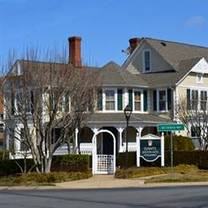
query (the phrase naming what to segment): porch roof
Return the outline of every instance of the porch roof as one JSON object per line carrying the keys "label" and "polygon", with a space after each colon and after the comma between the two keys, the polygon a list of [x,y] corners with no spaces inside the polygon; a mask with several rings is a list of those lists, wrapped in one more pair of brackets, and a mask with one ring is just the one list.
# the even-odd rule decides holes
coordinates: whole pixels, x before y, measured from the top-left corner
{"label": "porch roof", "polygon": [[[102,124],[100,123],[107,124],[115,123],[118,124],[126,124],[126,120],[124,114],[125,113],[93,113],[88,119],[87,123],[92,124]],[[129,123],[130,125],[133,124],[149,124],[168,123],[172,123],[172,122],[171,118],[166,115],[162,116],[164,117],[157,115],[153,114],[149,114],[133,113],[131,116]]]}

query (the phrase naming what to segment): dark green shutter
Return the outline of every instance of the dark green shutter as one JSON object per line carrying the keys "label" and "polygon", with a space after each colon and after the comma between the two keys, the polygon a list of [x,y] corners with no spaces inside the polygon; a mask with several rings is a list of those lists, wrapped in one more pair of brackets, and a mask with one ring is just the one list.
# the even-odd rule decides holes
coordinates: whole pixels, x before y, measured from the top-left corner
{"label": "dark green shutter", "polygon": [[168,106],[168,110],[171,110],[172,104],[172,91],[169,87],[167,90],[167,98]]}
{"label": "dark green shutter", "polygon": [[190,89],[187,89],[187,109],[190,110],[191,110],[191,103],[190,100],[191,102],[190,97],[191,92]]}
{"label": "dark green shutter", "polygon": [[132,90],[128,90],[128,93],[129,97],[128,95],[129,99],[129,103],[128,104],[131,108],[132,109],[133,109],[133,105],[132,100],[133,100],[132,95]]}
{"label": "dark green shutter", "polygon": [[102,102],[102,90],[101,88],[98,92],[98,96],[97,105],[97,110],[101,110],[100,111],[102,110],[102,105],[103,107]]}
{"label": "dark green shutter", "polygon": [[143,93],[143,110],[146,112],[148,108],[148,101],[147,94],[147,90],[144,90]]}
{"label": "dark green shutter", "polygon": [[118,89],[117,92],[117,106],[118,110],[123,110],[122,106],[123,108],[123,101],[122,97],[123,93],[122,89]]}
{"label": "dark green shutter", "polygon": [[68,112],[69,110],[69,96],[68,92],[65,96],[65,112]]}
{"label": "dark green shutter", "polygon": [[153,92],[153,110],[156,111],[157,111],[157,92],[155,89]]}

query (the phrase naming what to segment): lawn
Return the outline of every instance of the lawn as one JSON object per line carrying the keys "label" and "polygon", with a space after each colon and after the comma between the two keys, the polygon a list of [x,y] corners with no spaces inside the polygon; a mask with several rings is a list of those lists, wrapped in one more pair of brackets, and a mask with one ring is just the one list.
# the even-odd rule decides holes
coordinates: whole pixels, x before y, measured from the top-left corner
{"label": "lawn", "polygon": [[45,174],[39,173],[32,173],[15,175],[15,176],[0,177],[0,186],[47,186],[51,186],[55,185],[55,183],[70,181],[84,179],[88,178],[92,176],[92,174],[89,170],[88,172],[54,172]]}
{"label": "lawn", "polygon": [[153,176],[145,179],[145,183],[151,183],[180,182],[195,182],[208,181],[208,171],[206,170],[201,170],[196,167],[197,166],[189,165],[180,165],[178,166],[177,166],[172,169],[169,167],[152,167],[134,168],[130,168],[125,170],[123,169],[118,169],[115,175],[116,178],[139,178],[149,176]]}

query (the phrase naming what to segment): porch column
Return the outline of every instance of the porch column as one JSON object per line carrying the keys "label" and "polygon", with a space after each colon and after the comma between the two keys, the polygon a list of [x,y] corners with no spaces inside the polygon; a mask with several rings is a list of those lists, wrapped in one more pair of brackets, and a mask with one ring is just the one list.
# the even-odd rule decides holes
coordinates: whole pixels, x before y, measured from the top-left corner
{"label": "porch column", "polygon": [[22,150],[21,149],[21,141],[22,137],[21,139],[21,135],[20,131],[21,133],[21,129],[19,126],[15,129],[14,134],[14,140],[15,152],[18,151]]}
{"label": "porch column", "polygon": [[137,146],[136,151],[137,155],[136,156],[137,167],[140,167],[140,143],[141,135],[143,128],[144,127],[139,127],[138,129],[137,127],[138,134],[137,132],[136,141],[136,148]]}
{"label": "porch column", "polygon": [[119,133],[119,152],[123,152],[123,148],[122,135],[122,131],[123,133],[124,128],[119,128],[117,129]]}
{"label": "porch column", "polygon": [[[92,143],[92,170],[94,175],[96,171],[97,158],[96,156],[97,154],[97,149],[96,138],[93,143],[93,140]],[[94,128],[92,129],[94,133],[93,138],[94,136],[98,131],[98,129],[96,128]]]}
{"label": "porch column", "polygon": [[79,133],[78,128],[76,128],[75,131],[75,152],[77,155],[78,151],[78,131]]}

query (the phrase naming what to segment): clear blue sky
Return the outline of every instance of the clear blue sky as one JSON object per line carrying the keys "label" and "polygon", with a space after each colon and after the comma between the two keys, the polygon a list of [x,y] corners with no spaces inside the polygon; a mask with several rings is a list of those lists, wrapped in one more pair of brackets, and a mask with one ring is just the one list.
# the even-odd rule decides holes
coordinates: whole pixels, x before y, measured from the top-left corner
{"label": "clear blue sky", "polygon": [[14,0],[0,0],[0,57],[5,58],[9,50],[13,49],[20,52],[27,46],[38,48],[54,48],[61,49],[68,44],[67,39],[69,36],[78,35],[82,37],[82,55],[85,63],[100,66],[111,60],[113,60],[121,65],[125,59],[125,55],[120,51],[128,47],[128,39],[135,36],[142,37],[150,37],[190,43],[208,46],[208,0],[109,0]]}

